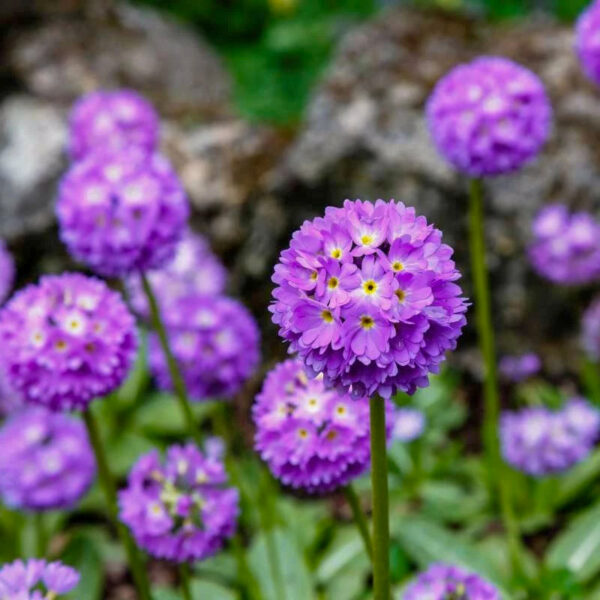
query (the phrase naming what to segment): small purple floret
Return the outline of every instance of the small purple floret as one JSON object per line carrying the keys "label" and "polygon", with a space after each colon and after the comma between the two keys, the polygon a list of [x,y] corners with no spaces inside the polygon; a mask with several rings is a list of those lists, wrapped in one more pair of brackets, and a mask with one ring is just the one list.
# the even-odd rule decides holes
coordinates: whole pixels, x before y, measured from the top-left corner
{"label": "small purple floret", "polygon": [[499,370],[502,376],[507,380],[516,383],[523,381],[539,373],[542,367],[542,362],[537,354],[531,352],[521,355],[511,355],[502,357],[499,363]]}
{"label": "small purple floret", "polygon": [[59,562],[49,562],[39,559],[30,559],[26,561],[19,560],[3,565],[0,569],[0,600],[40,600],[49,599],[56,600],[76,587],[79,583],[80,575],[76,570]]}
{"label": "small purple floret", "polygon": [[423,434],[426,424],[426,418],[421,410],[410,408],[399,408],[394,411],[392,434],[392,439],[404,442],[409,442],[418,438]]}
{"label": "small purple floret", "polygon": [[581,342],[584,350],[589,358],[596,362],[600,361],[600,297],[595,299],[585,312],[582,319]]}

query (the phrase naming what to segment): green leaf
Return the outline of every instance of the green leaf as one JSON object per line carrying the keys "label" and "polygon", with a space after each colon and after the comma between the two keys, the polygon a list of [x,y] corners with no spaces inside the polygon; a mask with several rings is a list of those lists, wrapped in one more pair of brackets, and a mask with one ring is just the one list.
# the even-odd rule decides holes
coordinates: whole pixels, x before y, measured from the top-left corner
{"label": "green leaf", "polygon": [[591,485],[596,482],[600,474],[600,448],[591,454],[587,459],[575,466],[567,473],[560,478],[560,486],[554,500],[554,506],[561,507],[572,501],[576,498]]}
{"label": "green leaf", "polygon": [[548,550],[546,562],[551,570],[567,569],[573,573],[578,581],[585,582],[590,580],[600,572],[600,502],[588,510],[576,517],[568,526],[552,543]]}
{"label": "green leaf", "polygon": [[81,578],[79,585],[68,597],[79,600],[99,600],[102,596],[104,584],[104,573],[100,550],[98,548],[93,538],[83,533],[79,533],[72,538],[63,552],[61,559],[64,563],[73,567],[79,571]]}
{"label": "green leaf", "polygon": [[109,441],[106,448],[109,464],[115,477],[122,477],[126,475],[139,456],[152,450],[156,447],[149,439],[135,433],[128,432],[119,437],[115,440]]}

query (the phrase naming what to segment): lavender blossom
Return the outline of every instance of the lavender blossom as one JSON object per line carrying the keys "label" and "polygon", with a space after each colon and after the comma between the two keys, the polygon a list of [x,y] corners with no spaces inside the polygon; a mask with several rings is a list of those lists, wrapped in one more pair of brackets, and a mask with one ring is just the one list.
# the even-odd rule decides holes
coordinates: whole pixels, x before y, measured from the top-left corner
{"label": "lavender blossom", "polygon": [[567,207],[561,204],[547,206],[539,212],[534,221],[532,229],[534,238],[529,248],[529,257],[533,267],[540,275],[555,283],[566,285],[578,285],[592,283],[600,278],[600,223],[586,212],[569,213]]}
{"label": "lavender blossom", "polygon": [[426,425],[426,418],[421,410],[410,408],[399,408],[394,411],[392,434],[392,439],[404,442],[410,442],[422,436]]}
{"label": "lavender blossom", "polygon": [[69,138],[69,153],[75,161],[80,160],[95,152],[117,151],[132,146],[151,152],[155,150],[157,143],[159,124],[158,116],[149,102],[132,90],[120,90],[112,91],[100,90],[88,94],[80,98],[73,107],[70,117]]}
{"label": "lavender blossom", "polygon": [[165,462],[161,462],[158,451],[153,451],[139,458],[129,475],[127,487],[119,493],[120,518],[130,529],[139,546],[155,557],[178,562],[190,562],[203,560],[219,552],[227,539],[234,535],[238,513],[238,490],[227,486],[227,476],[222,461],[213,455],[204,455],[193,443],[185,446],[172,446],[168,449]]}
{"label": "lavender blossom", "polygon": [[107,276],[120,276],[136,271],[159,268],[172,259],[177,245],[184,231],[189,209],[185,193],[176,174],[167,160],[159,154],[148,154],[136,148],[130,148],[121,152],[95,155],[72,166],[60,184],[57,211],[61,238],[73,256],[98,273]]}
{"label": "lavender blossom", "polygon": [[[181,369],[191,399],[198,401],[218,398],[229,397],[238,392],[259,363],[259,331],[253,318],[244,306],[234,300],[225,297],[193,296],[181,297],[174,305],[166,320],[170,347]],[[150,369],[161,389],[172,390],[169,369],[157,335],[153,333],[149,339],[149,361]]]}
{"label": "lavender blossom", "polygon": [[85,409],[94,398],[104,396],[114,390],[123,382],[134,360],[137,348],[137,338],[134,319],[119,295],[108,288],[103,281],[74,273],[43,276],[38,284],[30,285],[18,292],[0,312],[0,362],[12,388],[28,402],[42,405],[54,410]]}
{"label": "lavender blossom", "polygon": [[0,305],[4,302],[11,290],[14,282],[15,274],[15,268],[14,261],[4,242],[0,239]]}
{"label": "lavender blossom", "polygon": [[581,398],[571,398],[560,411],[552,411],[544,407],[527,408],[518,412],[505,412],[501,417],[500,433],[502,453],[506,462],[521,471],[534,476],[542,476],[565,471],[588,456],[600,435],[600,411]]}
{"label": "lavender blossom", "polygon": [[500,360],[499,367],[500,372],[506,380],[516,383],[523,381],[537,374],[541,370],[542,364],[538,355],[532,352],[517,356],[505,356]]}
{"label": "lavender blossom", "polygon": [[276,286],[271,310],[274,322],[280,326],[280,335],[290,343],[290,351],[298,353],[312,377],[323,372],[326,385],[348,390],[358,398],[377,393],[387,399],[398,390],[410,393],[428,384],[428,373],[438,371],[447,351],[455,348],[464,325],[467,306],[460,287],[454,282],[461,277],[452,259],[452,248],[442,243],[442,233],[404,204],[379,200],[375,203],[347,200],[342,208],[327,208],[325,217],[306,222],[293,234],[289,249],[282,252],[273,277]]}
{"label": "lavender blossom", "polygon": [[500,600],[500,593],[493,585],[478,575],[470,572],[461,567],[442,564],[433,564],[405,589],[402,600]]}
{"label": "lavender blossom", "polygon": [[576,25],[576,37],[575,48],[582,67],[588,78],[596,84],[600,86],[600,3],[597,1],[593,1],[586,10],[581,13]]}
{"label": "lavender blossom", "polygon": [[0,600],[56,600],[76,587],[79,583],[80,575],[76,570],[59,562],[48,562],[38,559],[31,559],[26,561],[19,560],[3,565],[0,569]]}
{"label": "lavender blossom", "polygon": [[595,299],[585,312],[582,319],[581,342],[582,346],[588,357],[595,361],[600,361],[600,297]]}

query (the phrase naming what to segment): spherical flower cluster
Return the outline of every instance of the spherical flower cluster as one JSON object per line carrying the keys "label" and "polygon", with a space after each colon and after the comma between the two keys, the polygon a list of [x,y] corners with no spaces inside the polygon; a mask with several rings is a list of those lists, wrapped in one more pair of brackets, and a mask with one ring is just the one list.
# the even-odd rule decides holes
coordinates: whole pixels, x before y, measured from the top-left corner
{"label": "spherical flower cluster", "polygon": [[325,217],[306,222],[293,235],[290,248],[282,252],[272,280],[278,285],[273,293],[275,300],[270,309],[283,337],[289,341],[291,350],[298,353],[313,376],[323,372],[326,385],[340,386],[358,397],[370,396],[376,393],[388,398],[398,389],[412,394],[416,388],[428,385],[428,373],[437,371],[446,351],[455,348],[464,325],[467,304],[456,281],[461,277],[452,259],[453,250],[442,242],[442,234],[412,209],[394,201],[373,203],[347,200],[342,208],[327,208]]}
{"label": "spherical flower cluster", "polygon": [[203,455],[196,446],[189,444],[185,446],[172,446],[167,450],[166,459],[162,464],[158,451],[153,451],[139,458],[129,475],[127,488],[119,493],[120,518],[131,530],[138,544],[153,556],[179,562],[202,560],[217,553],[235,532],[238,509],[238,490],[227,486],[227,478],[223,462],[213,455]]}
{"label": "spherical flower cluster", "polygon": [[[289,359],[275,367],[268,375],[253,407],[253,416],[256,427],[255,447],[274,475],[284,484],[314,494],[326,493],[344,485],[364,472],[370,461],[369,430],[369,407],[366,399],[355,399],[334,389],[327,389],[321,378],[309,379],[301,360]],[[387,422],[391,427],[391,404],[386,405],[388,416]]]}
{"label": "spherical flower cluster", "polygon": [[61,238],[73,256],[100,274],[108,276],[119,276],[135,271],[158,268],[171,259],[184,230],[189,210],[187,198],[176,174],[167,160],[159,154],[148,154],[138,149],[131,148],[117,153],[99,154],[74,164],[60,183],[57,211]]}
{"label": "spherical flower cluster", "polygon": [[74,506],[87,491],[93,481],[95,473],[95,461],[85,428],[81,421],[60,413],[53,413],[39,407],[31,407],[15,413],[0,429],[0,446],[3,450],[0,454],[0,493],[7,506],[32,510],[65,509]]}
{"label": "spherical flower cluster", "polygon": [[107,91],[102,90],[90,93],[80,98],[74,106],[70,116],[69,150],[73,160],[80,160],[97,151],[117,151],[130,146],[138,147],[143,150],[150,152],[154,150],[157,144],[159,121],[158,117],[150,103],[134,91],[128,90]]}
{"label": "spherical flower cluster", "polygon": [[456,566],[441,564],[434,564],[416,578],[404,591],[403,600],[500,600],[500,593],[493,585],[478,575]]}
{"label": "spherical flower cluster", "polygon": [[481,57],[470,63],[457,66],[439,81],[427,103],[426,112],[429,130],[439,152],[458,170],[472,177],[491,176],[515,171],[537,155],[549,135],[551,120],[551,106],[542,83],[536,75],[527,69],[507,59],[500,57]]}
{"label": "spherical flower cluster", "polygon": [[28,286],[14,295],[10,302],[0,312],[0,359],[11,386],[28,401],[56,410],[84,409],[93,399],[110,393],[123,382],[135,357],[137,346],[137,338],[134,319],[120,296],[100,280],[73,273],[43,276],[38,284]]}
{"label": "spherical flower cluster", "polygon": [[582,322],[581,339],[581,343],[586,354],[595,361],[600,361],[600,298],[596,298],[586,310],[583,316]]}
{"label": "spherical flower cluster", "polygon": [[399,408],[394,411],[392,431],[392,439],[404,442],[409,442],[418,438],[423,434],[426,424],[426,418],[421,410],[409,408]]}
{"label": "spherical flower cluster", "polygon": [[523,381],[537,374],[541,370],[542,364],[538,355],[532,352],[517,356],[510,355],[502,357],[499,364],[499,371],[506,380],[516,383]]}
{"label": "spherical flower cluster", "polygon": [[[220,261],[212,252],[206,240],[199,235],[187,229],[177,247],[175,257],[160,269],[149,271],[147,275],[164,318],[168,317],[176,308],[177,301],[184,296],[212,295],[221,294],[224,290],[226,282],[226,270]],[[139,275],[135,274],[128,278],[127,282],[131,304],[136,311],[145,317],[149,317],[149,309]]]}
{"label": "spherical flower cluster", "polygon": [[4,242],[0,239],[0,304],[2,304],[10,292],[15,279],[15,268],[14,261]]}
{"label": "spherical flower cluster", "polygon": [[[259,363],[259,333],[256,323],[245,307],[236,301],[225,297],[201,296],[187,296],[179,299],[174,305],[166,320],[170,346],[181,370],[191,398],[197,401],[227,397],[237,393]],[[161,389],[168,390],[172,389],[169,369],[157,335],[153,334],[149,339],[149,361],[150,369]]]}
{"label": "spherical flower cluster", "polygon": [[578,56],[584,71],[591,81],[600,86],[600,3],[594,0],[585,11],[581,13],[576,25],[576,40],[575,45]]}
{"label": "spherical flower cluster", "polygon": [[581,398],[572,398],[560,411],[552,411],[544,407],[527,408],[519,412],[505,412],[501,419],[500,433],[502,450],[505,461],[515,468],[533,476],[541,476],[564,471],[589,455],[600,434],[600,411]]}
{"label": "spherical flower cluster", "polygon": [[533,222],[532,229],[534,238],[529,248],[529,258],[535,270],[542,276],[556,283],[566,285],[575,285],[589,283],[600,278],[600,224],[589,214],[584,212],[570,213],[566,206],[559,204],[547,206],[540,211]]}
{"label": "spherical flower cluster", "polygon": [[48,562],[38,559],[31,559],[26,561],[18,560],[0,567],[0,600],[55,600],[74,589],[79,583],[80,575],[76,570],[59,562]]}
{"label": "spherical flower cluster", "polygon": [[21,394],[18,393],[10,384],[2,365],[0,365],[0,417],[7,416],[23,406],[24,402]]}

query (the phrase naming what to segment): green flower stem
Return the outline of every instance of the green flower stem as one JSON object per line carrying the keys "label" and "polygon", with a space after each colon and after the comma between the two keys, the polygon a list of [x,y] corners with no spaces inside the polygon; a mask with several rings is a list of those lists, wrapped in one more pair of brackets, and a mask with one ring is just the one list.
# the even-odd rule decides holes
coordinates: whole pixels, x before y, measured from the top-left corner
{"label": "green flower stem", "polygon": [[108,464],[104,448],[97,424],[89,407],[83,414],[90,441],[95,454],[100,484],[104,492],[109,516],[116,528],[127,555],[129,564],[138,593],[141,600],[151,600],[150,586],[140,554],[126,527],[118,518],[118,506],[116,489],[113,477]]}
{"label": "green flower stem", "polygon": [[188,564],[181,564],[179,570],[179,572],[181,589],[184,600],[193,600],[191,588],[191,582],[190,569]]}
{"label": "green flower stem", "polygon": [[188,397],[186,386],[180,369],[170,347],[166,330],[161,317],[157,301],[151,285],[145,273],[140,272],[144,291],[149,305],[152,325],[159,337],[160,343],[167,362],[173,387],[185,420],[190,436],[200,445],[202,440],[198,427],[196,426],[195,419]]}
{"label": "green flower stem", "polygon": [[483,185],[481,180],[473,179],[470,183],[470,251],[475,304],[476,322],[480,349],[485,366],[483,439],[488,465],[488,472],[497,489],[502,517],[508,540],[510,554],[513,566],[520,573],[522,564],[521,558],[522,550],[518,525],[513,511],[508,484],[508,467],[502,462],[498,433],[498,426],[500,411],[495,344],[491,313],[491,307],[484,232],[483,197]]}
{"label": "green flower stem", "polygon": [[33,514],[33,519],[35,531],[36,549],[36,558],[44,558],[46,555],[48,543],[48,539],[46,529],[45,516],[43,512],[39,511]]}
{"label": "green flower stem", "polygon": [[373,503],[373,572],[374,600],[389,600],[390,596],[389,542],[389,506],[385,413],[385,401],[376,393],[370,400],[370,429],[371,451],[371,472]]}
{"label": "green flower stem", "polygon": [[583,362],[582,378],[583,378],[585,387],[590,398],[596,406],[600,406],[600,365],[595,361],[590,358],[586,357]]}
{"label": "green flower stem", "polygon": [[360,504],[360,500],[352,484],[348,484],[344,489],[345,497],[352,511],[353,517],[364,543],[365,549],[371,561],[373,557],[373,553],[371,537],[367,520]]}

